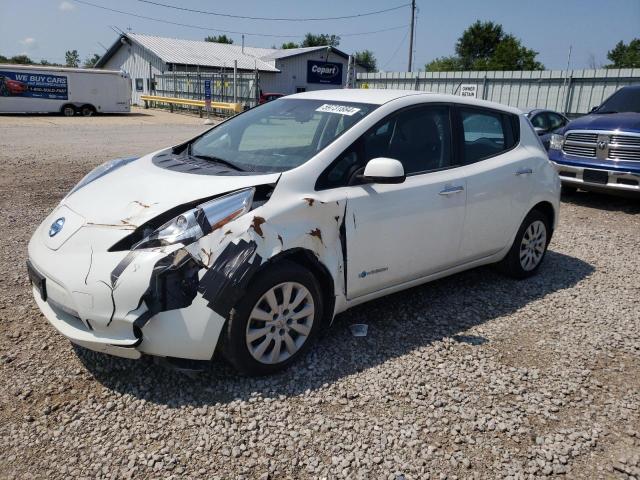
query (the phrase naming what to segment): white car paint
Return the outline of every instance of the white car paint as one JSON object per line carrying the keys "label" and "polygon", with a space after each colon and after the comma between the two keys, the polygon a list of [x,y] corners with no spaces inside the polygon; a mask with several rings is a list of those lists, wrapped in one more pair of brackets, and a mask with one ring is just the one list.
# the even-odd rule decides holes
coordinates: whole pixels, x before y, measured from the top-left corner
{"label": "white car paint", "polygon": [[[312,253],[332,278],[335,301],[332,316],[365,301],[476,266],[496,262],[505,256],[525,215],[541,201],[554,207],[554,228],[558,218],[560,182],[527,119],[515,109],[475,99],[408,91],[374,90],[326,90],[295,95],[276,101],[285,102],[292,98],[376,104],[377,108],[301,166],[284,172],[262,175],[214,176],[176,172],[157,167],[152,160],[157,151],[132,162],[88,184],[67,196],[36,230],[28,246],[29,259],[36,271],[46,278],[47,301],[43,301],[34,285],[35,300],[48,321],[72,342],[105,353],[132,358],[145,354],[202,360],[211,359],[226,319],[211,309],[200,291],[187,307],[157,312],[137,332],[133,325],[150,307],[143,299],[153,277],[155,265],[172,255],[188,256],[204,267],[197,273],[200,282],[227,247],[244,241],[256,243],[256,258],[265,264],[284,252],[301,249]],[[520,116],[520,143],[510,151],[477,163],[407,177],[403,183],[389,184],[375,183],[315,191],[316,180],[332,161],[377,122],[403,107],[432,103],[449,103],[486,107]],[[157,215],[190,202],[264,184],[277,184],[268,201],[189,245],[178,244],[135,251],[108,251],[114,244]],[[50,238],[49,228],[60,217],[67,219],[60,233]],[[113,274],[121,264],[126,266],[115,278]]]}

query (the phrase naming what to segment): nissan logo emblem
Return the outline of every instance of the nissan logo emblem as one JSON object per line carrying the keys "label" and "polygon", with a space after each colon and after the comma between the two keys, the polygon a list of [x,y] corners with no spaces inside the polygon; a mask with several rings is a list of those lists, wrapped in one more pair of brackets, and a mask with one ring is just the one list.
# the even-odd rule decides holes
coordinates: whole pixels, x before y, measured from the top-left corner
{"label": "nissan logo emblem", "polygon": [[60,217],[54,221],[50,227],[49,232],[49,237],[53,237],[59,233],[62,229],[64,225],[65,221],[65,217]]}

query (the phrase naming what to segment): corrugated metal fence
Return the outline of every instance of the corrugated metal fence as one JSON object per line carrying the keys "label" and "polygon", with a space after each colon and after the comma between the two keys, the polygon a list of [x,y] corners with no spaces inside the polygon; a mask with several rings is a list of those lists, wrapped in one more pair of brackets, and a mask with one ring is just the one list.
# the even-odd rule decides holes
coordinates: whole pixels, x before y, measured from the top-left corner
{"label": "corrugated metal fence", "polygon": [[570,116],[576,116],[586,113],[622,86],[636,84],[640,84],[640,69],[599,69],[595,70],[493,71],[439,72],[394,72],[357,74],[357,85],[361,88],[404,89],[427,91],[439,93],[459,94],[462,85],[476,85],[478,98],[493,101],[523,109],[533,107],[550,109],[563,112]]}

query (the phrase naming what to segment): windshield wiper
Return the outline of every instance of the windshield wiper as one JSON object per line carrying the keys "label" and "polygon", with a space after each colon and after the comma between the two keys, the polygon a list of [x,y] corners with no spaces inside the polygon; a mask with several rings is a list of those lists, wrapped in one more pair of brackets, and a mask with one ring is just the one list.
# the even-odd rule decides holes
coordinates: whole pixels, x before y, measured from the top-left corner
{"label": "windshield wiper", "polygon": [[197,154],[195,155],[190,155],[196,158],[201,159],[227,166],[234,169],[238,171],[249,171],[249,169],[240,166],[234,163],[224,159],[218,157],[206,155]]}

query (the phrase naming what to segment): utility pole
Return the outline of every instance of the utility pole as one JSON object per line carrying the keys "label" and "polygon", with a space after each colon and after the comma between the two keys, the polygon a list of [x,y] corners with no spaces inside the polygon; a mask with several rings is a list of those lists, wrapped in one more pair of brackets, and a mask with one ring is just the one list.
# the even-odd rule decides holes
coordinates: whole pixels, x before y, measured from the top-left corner
{"label": "utility pole", "polygon": [[412,0],[411,5],[411,19],[410,28],[409,49],[408,72],[412,72],[413,48],[414,34],[415,16],[416,4],[416,0]]}

